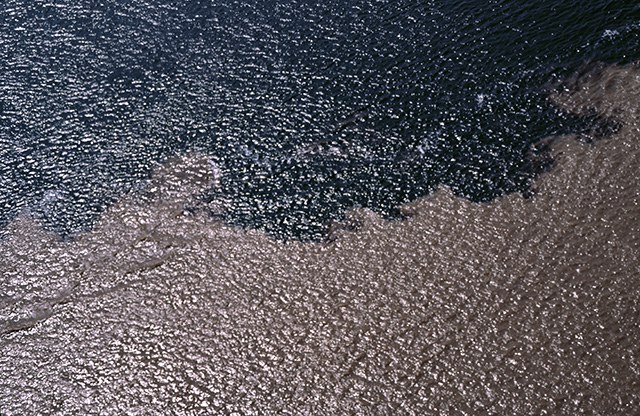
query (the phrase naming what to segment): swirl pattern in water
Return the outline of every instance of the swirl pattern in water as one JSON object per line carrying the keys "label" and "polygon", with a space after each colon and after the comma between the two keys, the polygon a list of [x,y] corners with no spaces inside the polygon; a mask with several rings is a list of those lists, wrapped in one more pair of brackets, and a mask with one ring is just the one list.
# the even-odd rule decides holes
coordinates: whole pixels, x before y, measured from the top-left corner
{"label": "swirl pattern in water", "polygon": [[288,0],[238,2],[203,0],[55,0],[5,0],[0,10],[0,221],[4,224],[20,212],[27,210],[62,235],[88,228],[108,203],[142,183],[156,163],[176,153],[194,150],[207,153],[222,175],[220,186],[204,199],[226,201],[225,219],[231,223],[259,228],[279,237],[319,238],[349,207],[362,206],[393,216],[394,207],[444,185],[473,200],[487,200],[508,192],[527,192],[532,177],[550,162],[544,157],[532,157],[532,144],[550,135],[571,131],[601,135],[603,124],[595,118],[580,119],[563,113],[546,102],[548,86],[592,61],[629,62],[639,58],[640,9],[636,2],[596,0],[575,8],[573,3],[547,0],[532,4],[516,1],[419,1],[359,0],[319,2]]}

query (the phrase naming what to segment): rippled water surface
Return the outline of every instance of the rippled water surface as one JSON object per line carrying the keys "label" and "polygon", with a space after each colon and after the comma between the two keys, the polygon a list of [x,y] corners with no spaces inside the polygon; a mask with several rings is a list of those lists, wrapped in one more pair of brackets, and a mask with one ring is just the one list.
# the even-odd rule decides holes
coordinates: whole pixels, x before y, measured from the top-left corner
{"label": "rippled water surface", "polygon": [[183,416],[224,415],[640,415],[640,7],[629,1],[560,2],[480,1],[256,1],[240,2],[133,0],[74,1],[6,0],[0,5],[0,352],[0,416],[46,415]]}
{"label": "rippled water surface", "polygon": [[364,206],[392,216],[397,205],[428,193],[441,183],[450,186],[456,194],[485,201],[506,192],[527,192],[533,174],[546,168],[546,161],[531,160],[530,144],[555,133],[606,131],[593,117],[576,118],[553,108],[547,101],[548,87],[592,61],[634,61],[639,55],[640,12],[635,2],[592,1],[578,7],[569,2],[469,1],[270,1],[224,2],[196,0],[5,1],[0,8],[0,220],[5,223],[20,212],[29,211],[59,233],[70,234],[90,226],[108,203],[141,184],[155,164],[177,153],[195,149],[208,154],[222,176],[221,186],[207,198],[225,201],[225,218],[231,223],[261,228],[279,237],[319,238],[346,208]]}

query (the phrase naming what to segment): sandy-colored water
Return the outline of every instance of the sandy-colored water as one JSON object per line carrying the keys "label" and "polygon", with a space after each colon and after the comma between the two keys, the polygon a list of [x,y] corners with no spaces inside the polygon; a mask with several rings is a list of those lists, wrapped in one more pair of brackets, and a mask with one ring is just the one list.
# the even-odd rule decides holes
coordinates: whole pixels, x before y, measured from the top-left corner
{"label": "sandy-colored water", "polygon": [[554,169],[536,182],[536,195],[528,200],[513,194],[486,204],[473,204],[443,189],[404,208],[411,217],[402,221],[386,221],[364,210],[351,213],[357,231],[335,230],[329,243],[274,242],[258,232],[232,229],[201,213],[194,197],[213,180],[206,159],[193,154],[171,162],[159,172],[145,194],[130,197],[108,210],[95,230],[63,243],[26,217],[12,223],[9,239],[0,245],[0,415],[96,415],[315,414],[319,415],[560,414],[631,415],[640,412],[640,72],[634,66],[614,66],[581,79],[572,91],[553,100],[575,111],[595,110],[621,121],[622,129],[615,136],[588,144],[567,136],[553,141]]}

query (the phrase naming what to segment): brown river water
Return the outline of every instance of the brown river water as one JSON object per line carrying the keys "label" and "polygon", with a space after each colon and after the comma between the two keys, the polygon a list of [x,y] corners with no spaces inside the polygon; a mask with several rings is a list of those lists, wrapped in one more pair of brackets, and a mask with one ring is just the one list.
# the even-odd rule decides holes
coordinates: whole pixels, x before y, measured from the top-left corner
{"label": "brown river water", "polygon": [[481,414],[640,415],[640,71],[634,66],[613,66],[584,76],[567,93],[551,99],[574,112],[596,111],[619,122],[622,128],[610,137],[589,143],[573,137],[550,138],[555,167],[537,180],[532,198],[512,194],[487,203],[472,203],[443,189],[403,207],[407,219],[391,221],[365,210],[352,211],[347,225],[335,227],[327,242],[276,241],[259,232],[233,229],[198,209],[197,195],[217,180],[206,158],[192,153],[161,166],[146,189],[110,207],[93,230],[66,242],[44,231],[35,221],[23,215],[10,225],[9,238],[0,244],[0,415],[347,415],[477,415]]}

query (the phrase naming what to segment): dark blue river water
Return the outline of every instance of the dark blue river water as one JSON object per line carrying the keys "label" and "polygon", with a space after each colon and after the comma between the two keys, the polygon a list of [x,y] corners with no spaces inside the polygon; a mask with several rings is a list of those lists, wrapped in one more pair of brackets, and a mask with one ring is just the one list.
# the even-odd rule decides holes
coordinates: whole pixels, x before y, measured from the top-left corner
{"label": "dark blue river water", "polygon": [[224,218],[230,223],[262,229],[278,237],[322,238],[331,220],[339,219],[347,208],[365,206],[392,217],[395,207],[444,185],[477,202],[512,192],[530,193],[531,180],[551,163],[531,146],[550,135],[573,132],[590,137],[606,135],[611,123],[591,117],[579,118],[562,113],[547,101],[551,90],[568,86],[566,79],[599,63],[634,62],[640,57],[640,7],[636,1],[504,1],[276,0],[248,1],[176,0],[5,0],[0,7],[0,224],[5,224],[21,212],[28,212],[64,236],[89,228],[110,203],[138,186],[161,160],[191,150],[207,153],[223,174],[221,188],[210,192],[209,199],[224,199],[229,206]]}

